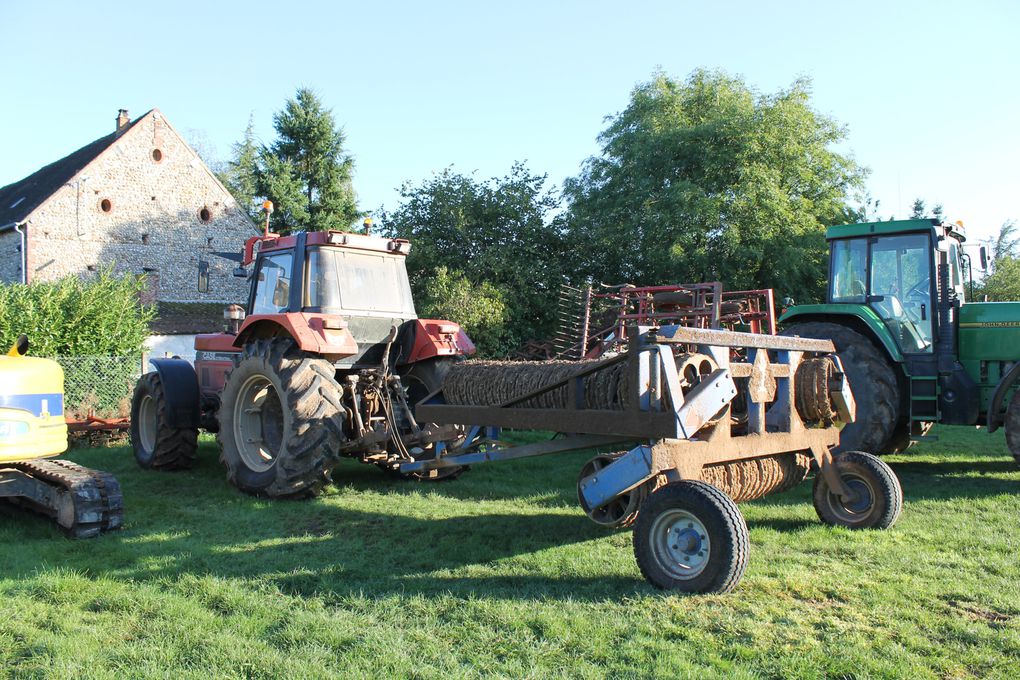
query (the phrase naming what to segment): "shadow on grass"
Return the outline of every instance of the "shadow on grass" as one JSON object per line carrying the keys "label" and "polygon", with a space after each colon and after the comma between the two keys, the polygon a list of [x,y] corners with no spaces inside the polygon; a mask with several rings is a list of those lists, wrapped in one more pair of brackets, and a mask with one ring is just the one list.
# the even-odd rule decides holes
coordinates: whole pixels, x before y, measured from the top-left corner
{"label": "shadow on grass", "polygon": [[[396,480],[371,467],[347,460],[337,469],[340,488],[317,500],[271,502],[250,497],[227,487],[213,447],[203,443],[196,470],[166,475],[138,470],[128,448],[76,452],[71,456],[83,464],[113,472],[120,480],[126,496],[126,530],[91,541],[66,541],[45,520],[16,513],[0,523],[0,541],[19,549],[0,554],[0,569],[6,576],[30,576],[57,566],[107,578],[162,583],[188,574],[263,581],[295,595],[363,596],[456,594],[526,600],[547,598],[598,601],[650,593],[625,547],[631,540],[628,532],[612,533],[591,523],[576,506],[576,473],[590,452],[479,466],[454,483],[428,484]],[[974,461],[955,456],[893,463],[909,499],[977,497],[1020,492],[1020,478],[1011,459]],[[757,501],[750,525],[791,534],[817,527],[816,521],[790,518],[787,506],[811,504],[810,480],[789,492]]]}

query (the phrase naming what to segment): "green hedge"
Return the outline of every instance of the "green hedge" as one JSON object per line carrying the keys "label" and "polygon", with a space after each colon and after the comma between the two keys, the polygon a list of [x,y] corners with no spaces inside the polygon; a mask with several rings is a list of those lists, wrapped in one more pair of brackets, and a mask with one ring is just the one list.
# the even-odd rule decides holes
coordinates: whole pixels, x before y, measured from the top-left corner
{"label": "green hedge", "polygon": [[143,277],[115,276],[110,269],[104,269],[87,280],[72,275],[53,282],[0,285],[0,348],[6,351],[20,334],[27,334],[31,344],[30,354],[36,356],[138,356],[142,351],[144,341],[149,333],[148,324],[154,313],[153,307],[139,304],[139,294],[147,288]]}

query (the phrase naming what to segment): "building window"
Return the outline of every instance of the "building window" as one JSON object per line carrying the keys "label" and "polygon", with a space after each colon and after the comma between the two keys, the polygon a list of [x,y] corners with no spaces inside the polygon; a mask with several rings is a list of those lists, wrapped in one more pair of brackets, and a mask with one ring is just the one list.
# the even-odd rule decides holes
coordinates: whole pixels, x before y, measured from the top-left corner
{"label": "building window", "polygon": [[163,153],[160,148],[156,148],[151,151],[151,156],[154,162],[159,163],[163,160]]}
{"label": "building window", "polygon": [[201,259],[198,264],[198,292],[207,293],[209,289],[209,263]]}
{"label": "building window", "polygon": [[105,198],[100,201],[99,206],[100,210],[104,213],[108,213],[112,212],[113,207],[110,199]]}
{"label": "building window", "polygon": [[209,222],[211,219],[211,212],[208,207],[203,206],[199,212],[199,217],[202,222]]}

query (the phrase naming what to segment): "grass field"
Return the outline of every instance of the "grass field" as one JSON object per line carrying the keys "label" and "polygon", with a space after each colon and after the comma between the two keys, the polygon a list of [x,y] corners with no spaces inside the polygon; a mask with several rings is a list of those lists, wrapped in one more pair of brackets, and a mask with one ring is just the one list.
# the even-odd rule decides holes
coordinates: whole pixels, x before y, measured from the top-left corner
{"label": "grass field", "polygon": [[576,505],[574,483],[585,454],[479,466],[451,484],[427,485],[390,480],[377,469],[349,462],[338,470],[339,485],[314,502],[265,502],[242,495],[225,485],[213,442],[204,443],[197,470],[165,475],[137,470],[128,448],[75,451],[71,459],[116,473],[125,489],[126,530],[95,540],[70,542],[36,516],[0,511],[0,667],[6,675],[60,677],[433,677],[489,675],[559,677],[1017,677],[1020,673],[1020,471],[1007,455],[1002,435],[944,427],[938,443],[919,445],[908,455],[887,458],[901,478],[907,502],[900,522],[888,532],[854,532],[820,525],[810,504],[810,483],[785,494],[742,506],[751,530],[752,560],[741,586],[727,596],[667,596],[645,584],[632,557],[630,532],[608,532],[589,522]]}

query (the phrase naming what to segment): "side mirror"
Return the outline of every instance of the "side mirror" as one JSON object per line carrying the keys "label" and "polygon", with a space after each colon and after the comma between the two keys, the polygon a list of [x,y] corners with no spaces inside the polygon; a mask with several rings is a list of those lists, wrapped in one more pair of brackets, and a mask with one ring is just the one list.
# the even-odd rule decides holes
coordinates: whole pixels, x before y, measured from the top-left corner
{"label": "side mirror", "polygon": [[986,271],[988,268],[988,255],[986,246],[982,245],[979,248],[979,260],[982,271]]}
{"label": "side mirror", "polygon": [[243,266],[239,266],[233,270],[233,276],[237,278],[248,278],[248,272]]}

